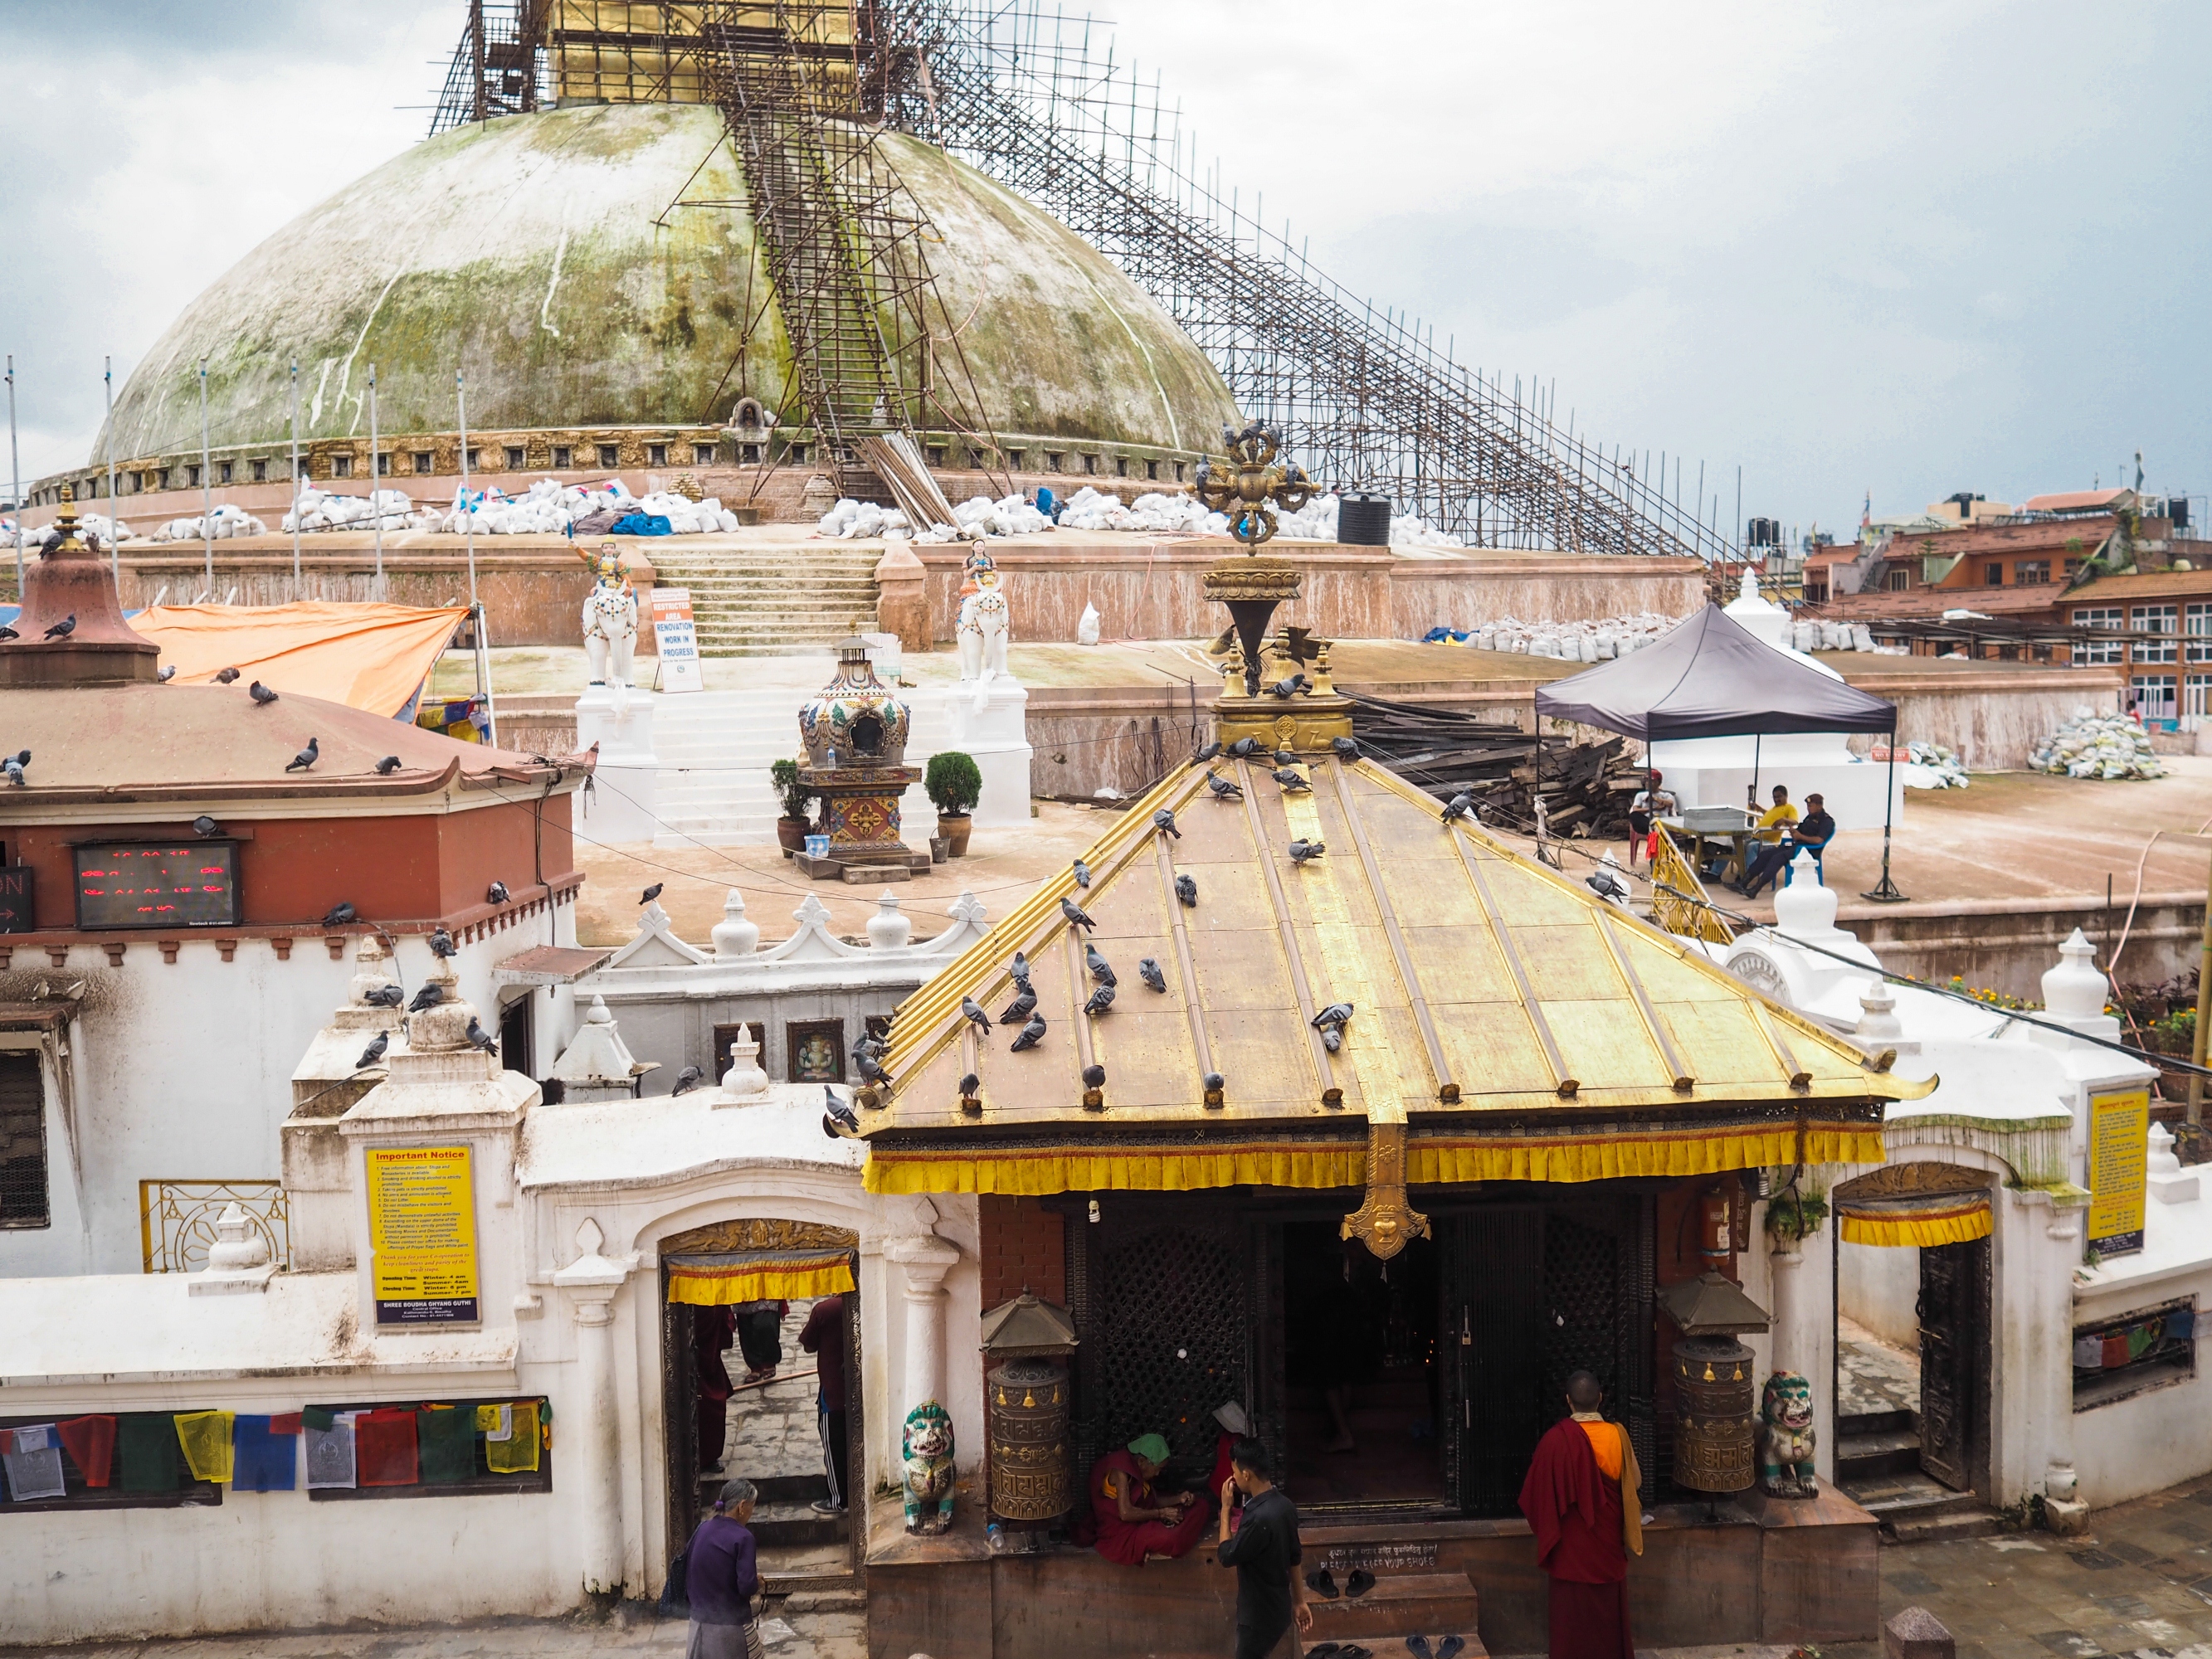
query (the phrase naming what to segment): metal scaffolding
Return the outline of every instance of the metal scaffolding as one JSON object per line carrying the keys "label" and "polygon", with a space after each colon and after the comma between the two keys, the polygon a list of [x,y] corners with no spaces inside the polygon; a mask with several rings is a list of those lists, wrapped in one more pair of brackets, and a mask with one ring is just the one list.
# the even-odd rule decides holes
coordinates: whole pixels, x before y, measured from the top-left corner
{"label": "metal scaffolding", "polygon": [[[1690,554],[1713,562],[1736,556],[1736,531],[1701,477],[1686,503],[1682,467],[1562,427],[1549,397],[1533,382],[1471,371],[1436,344],[1433,328],[1352,295],[1310,265],[1303,252],[1188,158],[1178,113],[1080,19],[1044,11],[1039,0],[763,0],[756,3],[623,4],[587,0],[519,0],[518,38],[538,42],[538,80],[564,96],[721,104],[777,261],[777,294],[793,326],[802,396],[830,447],[850,431],[982,434],[986,424],[963,365],[946,374],[940,341],[958,350],[921,257],[928,230],[872,136],[898,131],[939,146],[1044,207],[1126,270],[1210,356],[1243,416],[1272,423],[1310,474],[1340,489],[1367,489],[1470,544],[1591,553]],[[490,7],[474,7],[432,131],[464,123],[490,101],[472,43],[495,34]]]}

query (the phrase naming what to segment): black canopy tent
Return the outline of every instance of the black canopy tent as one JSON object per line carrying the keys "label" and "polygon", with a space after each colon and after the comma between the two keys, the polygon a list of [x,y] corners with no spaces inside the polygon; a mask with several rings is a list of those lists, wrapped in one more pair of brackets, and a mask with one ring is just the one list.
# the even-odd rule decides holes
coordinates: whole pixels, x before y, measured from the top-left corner
{"label": "black canopy tent", "polygon": [[1887,732],[1891,780],[1886,788],[1883,872],[1880,884],[1865,896],[1887,901],[1900,898],[1888,874],[1897,708],[1770,647],[1711,603],[1702,612],[1675,626],[1652,646],[1546,686],[1534,697],[1540,735],[1543,716],[1571,720],[1653,742],[1732,736],[1816,732]]}

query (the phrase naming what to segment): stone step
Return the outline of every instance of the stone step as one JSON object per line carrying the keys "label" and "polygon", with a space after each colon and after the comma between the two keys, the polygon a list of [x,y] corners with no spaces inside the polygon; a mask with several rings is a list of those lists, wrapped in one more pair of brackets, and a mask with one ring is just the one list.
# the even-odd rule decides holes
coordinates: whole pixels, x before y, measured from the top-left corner
{"label": "stone step", "polygon": [[864,1611],[866,1604],[866,1591],[856,1580],[842,1588],[793,1589],[781,1594],[776,1610],[785,1615]]}
{"label": "stone step", "polygon": [[[1457,1633],[1464,1644],[1456,1653],[1454,1659],[1488,1659],[1488,1650],[1471,1624],[1463,1629],[1417,1627],[1384,1633],[1364,1634],[1350,1639],[1369,1650],[1375,1659],[1408,1659],[1410,1650],[1406,1645],[1407,1638],[1418,1635],[1426,1638],[1432,1656],[1440,1646],[1443,1636]],[[1316,1632],[1298,1638],[1297,1653],[1302,1656],[1311,1652],[1325,1641],[1343,1643],[1346,1638],[1335,1636],[1321,1637],[1317,1624]]]}
{"label": "stone step", "polygon": [[757,1504],[749,1526],[762,1546],[807,1547],[839,1543],[849,1535],[849,1517],[845,1514],[824,1515],[814,1511],[809,1501],[763,1502]]}
{"label": "stone step", "polygon": [[1978,1504],[1972,1507],[1950,1512],[1884,1522],[1881,1534],[1884,1545],[1902,1545],[1975,1539],[1996,1534],[2007,1529],[2007,1520],[1994,1510]]}
{"label": "stone step", "polygon": [[1917,1470],[1922,1447],[1919,1431],[1909,1426],[1872,1432],[1843,1433],[1838,1439],[1836,1459],[1836,1479],[1844,1482],[1872,1477],[1907,1473]]}
{"label": "stone step", "polygon": [[1313,1624],[1308,1644],[1356,1639],[1369,1647],[1396,1632],[1415,1631],[1430,1635],[1432,1642],[1441,1634],[1456,1632],[1474,1645],[1477,1626],[1477,1595],[1465,1572],[1379,1574],[1373,1587],[1359,1598],[1341,1595],[1350,1575],[1335,1575],[1340,1595],[1334,1601],[1312,1600]]}
{"label": "stone step", "polygon": [[1836,1431],[1840,1439],[1863,1434],[1885,1433],[1901,1429],[1909,1429],[1917,1432],[1917,1413],[1909,1409],[1900,1409],[1842,1415],[1837,1419]]}

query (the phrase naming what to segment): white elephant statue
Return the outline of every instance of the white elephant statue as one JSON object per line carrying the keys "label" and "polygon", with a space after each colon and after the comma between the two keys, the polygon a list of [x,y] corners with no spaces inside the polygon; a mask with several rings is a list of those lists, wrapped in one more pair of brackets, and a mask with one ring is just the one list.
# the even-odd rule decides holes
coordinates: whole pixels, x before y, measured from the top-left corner
{"label": "white elephant statue", "polygon": [[977,708],[982,706],[989,680],[1007,675],[1007,649],[1010,635],[1010,611],[993,561],[988,550],[979,544],[972,549],[966,563],[956,633],[961,669],[960,682],[977,684]]}
{"label": "white elephant statue", "polygon": [[579,550],[579,554],[592,568],[596,581],[581,610],[581,624],[589,662],[591,684],[625,687],[632,684],[634,652],[636,637],[638,609],[635,592],[621,565],[621,553],[613,543],[605,543],[596,553]]}

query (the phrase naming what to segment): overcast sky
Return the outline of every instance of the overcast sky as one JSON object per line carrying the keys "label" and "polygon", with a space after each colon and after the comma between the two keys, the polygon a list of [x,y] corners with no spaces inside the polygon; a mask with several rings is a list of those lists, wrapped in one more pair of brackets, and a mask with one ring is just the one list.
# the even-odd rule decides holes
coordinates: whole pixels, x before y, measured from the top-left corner
{"label": "overcast sky", "polygon": [[[2106,482],[2142,448],[2151,489],[2212,491],[2212,425],[2197,384],[2212,363],[2204,318],[2212,113],[2198,82],[2212,56],[2212,7],[2184,0],[2106,8],[1972,0],[1764,4],[1372,0],[1356,9],[1316,0],[1120,0],[1112,9],[1121,57],[1159,68],[1209,161],[1350,288],[1432,321],[1465,363],[1556,384],[1559,410],[1607,441],[1702,461],[1728,520],[1741,464],[1746,513],[1846,530],[1871,489],[1876,512],[1907,512],[1962,488],[2003,500]],[[0,267],[0,348],[15,353],[25,477],[81,460],[100,422],[102,354],[121,378],[192,295],[287,220],[418,138],[466,7],[459,0],[13,3],[0,10],[0,155],[9,258]]]}

